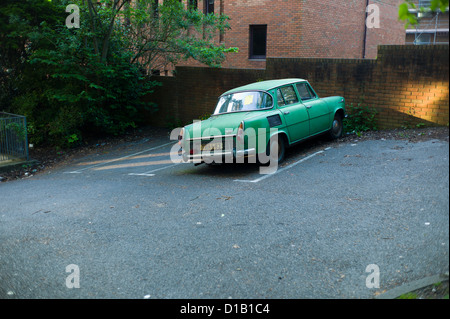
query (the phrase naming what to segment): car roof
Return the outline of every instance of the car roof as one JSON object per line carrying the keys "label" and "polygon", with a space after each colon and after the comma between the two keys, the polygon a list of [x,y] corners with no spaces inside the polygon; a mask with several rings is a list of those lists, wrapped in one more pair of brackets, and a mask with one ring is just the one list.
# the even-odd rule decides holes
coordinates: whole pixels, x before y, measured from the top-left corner
{"label": "car roof", "polygon": [[232,93],[240,92],[245,91],[260,90],[267,91],[274,88],[285,85],[303,81],[307,81],[306,80],[298,78],[286,78],[288,79],[267,80],[253,83],[243,86],[235,88],[224,93],[221,95],[226,95]]}

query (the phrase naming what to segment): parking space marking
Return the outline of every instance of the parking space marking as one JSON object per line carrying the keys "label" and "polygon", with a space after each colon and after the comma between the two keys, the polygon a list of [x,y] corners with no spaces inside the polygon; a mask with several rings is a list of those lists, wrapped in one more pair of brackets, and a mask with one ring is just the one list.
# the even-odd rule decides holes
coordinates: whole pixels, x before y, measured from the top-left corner
{"label": "parking space marking", "polygon": [[176,166],[183,163],[175,163],[175,164],[162,167],[162,168],[155,169],[147,172],[141,173],[130,173],[127,175],[136,176],[146,176],[151,177],[156,175],[151,173],[153,173],[159,171]]}
{"label": "parking space marking", "polygon": [[144,176],[151,177],[155,176],[155,174],[139,173],[130,173],[127,175],[138,176]]}
{"label": "parking space marking", "polygon": [[156,165],[169,164],[173,163],[171,159],[167,159],[165,160],[152,161],[140,162],[128,163],[122,164],[118,164],[105,166],[93,168],[93,170],[99,171],[106,170],[117,169],[126,168],[130,168],[147,166]]}
{"label": "parking space marking", "polygon": [[157,149],[170,145],[174,145],[176,143],[172,142],[170,142],[164,144],[147,149],[142,151],[125,156],[100,163],[96,164],[80,169],[73,171],[68,172],[64,172],[64,173],[73,174],[78,174],[82,172],[83,171],[87,170],[103,165],[123,160],[141,154]]}
{"label": "parking space marking", "polygon": [[276,170],[277,171],[271,174],[264,175],[256,179],[252,180],[245,180],[237,179],[233,181],[237,182],[252,183],[257,183],[265,179],[275,175],[279,173],[289,169],[305,161],[310,159],[315,156],[321,154],[330,149],[331,149],[331,147],[327,147],[326,149],[316,152],[306,157],[287,166]]}
{"label": "parking space marking", "polygon": [[[141,155],[133,156],[127,158],[127,160],[143,159],[148,158],[161,157],[166,156],[170,156],[171,154],[170,152],[166,152],[164,153],[157,153]],[[99,160],[97,161],[85,162],[77,164],[79,166],[90,166],[98,164],[105,164],[110,163],[110,160]]]}

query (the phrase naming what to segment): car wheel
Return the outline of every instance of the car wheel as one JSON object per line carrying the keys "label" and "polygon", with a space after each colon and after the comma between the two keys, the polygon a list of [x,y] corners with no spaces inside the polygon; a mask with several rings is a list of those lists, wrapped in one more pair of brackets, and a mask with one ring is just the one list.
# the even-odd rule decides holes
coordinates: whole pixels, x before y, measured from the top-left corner
{"label": "car wheel", "polygon": [[329,134],[332,139],[336,139],[341,137],[343,133],[343,122],[342,118],[339,114],[335,114],[332,124],[332,126],[329,132]]}
{"label": "car wheel", "polygon": [[268,147],[268,154],[270,162],[277,161],[277,163],[281,163],[284,159],[286,150],[286,146],[284,141],[282,137],[278,136],[275,136],[270,139]]}

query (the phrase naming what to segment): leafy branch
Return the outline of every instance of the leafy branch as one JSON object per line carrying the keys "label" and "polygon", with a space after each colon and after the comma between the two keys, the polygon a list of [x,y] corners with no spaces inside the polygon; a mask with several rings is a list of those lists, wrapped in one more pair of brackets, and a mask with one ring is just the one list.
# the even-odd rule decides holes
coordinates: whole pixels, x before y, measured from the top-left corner
{"label": "leafy branch", "polygon": [[424,6],[418,7],[413,0],[407,0],[399,6],[398,14],[399,20],[405,21],[405,27],[414,26],[418,25],[418,20],[417,15],[410,11],[418,11],[423,13],[428,12],[435,12],[439,10],[444,13],[449,7],[449,0],[431,0],[429,8]]}

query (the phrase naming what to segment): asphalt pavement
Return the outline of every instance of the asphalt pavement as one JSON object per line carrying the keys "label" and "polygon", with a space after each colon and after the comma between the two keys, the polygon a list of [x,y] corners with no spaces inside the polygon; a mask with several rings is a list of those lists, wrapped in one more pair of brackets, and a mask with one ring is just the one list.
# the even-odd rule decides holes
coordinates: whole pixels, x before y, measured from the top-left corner
{"label": "asphalt pavement", "polygon": [[208,298],[278,298],[372,298],[414,281],[448,272],[449,257],[449,142],[434,140],[412,143],[401,140],[376,140],[301,144],[289,151],[286,161],[274,175],[261,175],[257,165],[198,166],[173,162],[169,154],[177,150],[173,142],[164,137],[150,137],[140,142],[124,144],[108,153],[91,154],[52,171],[24,179],[0,184],[0,298],[131,298],[135,299]]}

